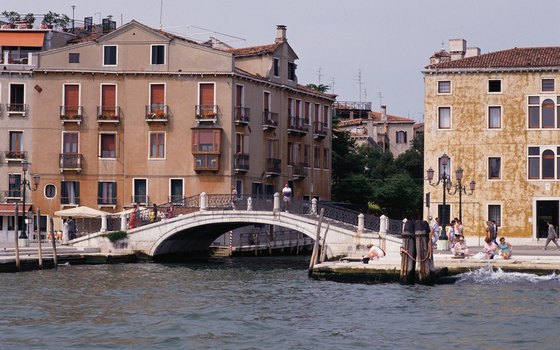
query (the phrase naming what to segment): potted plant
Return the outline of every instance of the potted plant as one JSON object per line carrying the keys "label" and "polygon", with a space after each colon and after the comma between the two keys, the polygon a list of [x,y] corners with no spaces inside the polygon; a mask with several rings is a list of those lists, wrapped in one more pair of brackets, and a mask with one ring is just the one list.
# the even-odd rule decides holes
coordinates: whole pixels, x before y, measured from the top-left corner
{"label": "potted plant", "polygon": [[27,23],[27,27],[30,29],[33,28],[33,25],[35,21],[35,18],[33,13],[28,13],[24,18],[24,19]]}
{"label": "potted plant", "polygon": [[42,22],[42,26],[46,28],[52,29],[56,19],[58,16],[59,15],[51,11],[47,12],[49,13],[44,14]]}
{"label": "potted plant", "polygon": [[14,28],[15,26],[15,22],[21,20],[21,16],[17,12],[13,11],[3,11],[2,14],[8,21],[9,22],[9,26],[10,28]]}

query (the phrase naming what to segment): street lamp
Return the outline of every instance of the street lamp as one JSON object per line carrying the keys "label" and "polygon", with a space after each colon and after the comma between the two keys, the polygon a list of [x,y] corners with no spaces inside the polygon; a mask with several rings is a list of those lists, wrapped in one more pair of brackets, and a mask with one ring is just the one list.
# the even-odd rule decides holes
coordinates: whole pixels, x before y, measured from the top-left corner
{"label": "street lamp", "polygon": [[[22,195],[23,207],[22,209],[24,217],[24,225],[22,225],[21,232],[18,238],[21,239],[27,239],[26,229],[28,224],[28,215],[25,209],[26,193],[26,189],[29,189],[31,191],[36,191],[38,187],[40,180],[40,175],[36,174],[33,175],[33,187],[31,187],[30,181],[26,179],[26,174],[29,168],[30,163],[25,160],[22,164],[23,178],[20,184],[20,188],[22,189]],[[11,185],[15,185],[15,178],[10,178]]]}
{"label": "street lamp", "polygon": [[[432,181],[434,178],[434,170],[430,167],[427,171],[427,177],[428,183],[432,186],[436,187],[442,184],[443,190],[443,204],[442,217],[440,221],[444,228],[446,223],[446,193],[448,185],[450,182],[449,176],[446,172],[447,165],[449,164],[449,159],[448,155],[444,153],[440,158],[440,163],[443,168],[443,172],[439,175],[437,183],[433,183]],[[448,240],[445,229],[441,229],[440,232],[440,236],[438,241],[444,241]]]}
{"label": "street lamp", "polygon": [[[470,192],[467,192],[467,186],[462,184],[463,173],[463,169],[460,167],[456,169],[456,174],[457,184],[453,185],[451,181],[448,182],[448,192],[451,196],[458,192],[459,194],[459,219],[462,223],[462,194],[468,195],[472,195],[474,192],[476,183],[473,179],[469,184],[469,188]],[[454,188],[453,192],[451,192],[451,188]]]}

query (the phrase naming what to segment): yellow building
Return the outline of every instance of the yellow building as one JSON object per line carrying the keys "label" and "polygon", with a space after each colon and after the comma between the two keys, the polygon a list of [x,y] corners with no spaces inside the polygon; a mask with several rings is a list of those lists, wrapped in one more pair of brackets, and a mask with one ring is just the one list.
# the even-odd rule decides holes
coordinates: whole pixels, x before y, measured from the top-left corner
{"label": "yellow building", "polygon": [[[434,168],[434,182],[441,178],[443,171],[441,156],[447,154],[450,160],[445,170],[450,176],[452,193],[457,189],[456,169],[460,167],[464,170],[462,184],[470,194],[469,183],[473,178],[477,187],[472,195],[462,195],[462,219],[466,236],[485,237],[484,224],[486,220],[495,220],[499,227],[499,234],[520,242],[527,242],[546,237],[547,227],[544,221],[549,220],[557,227],[560,210],[560,47],[517,48],[481,54],[479,48],[467,48],[464,39],[450,40],[450,52],[441,51],[432,56],[430,65],[424,69],[425,93],[425,169]],[[430,207],[424,209],[425,216],[443,217],[443,186],[433,187],[426,183],[424,191],[430,194]],[[459,216],[459,193],[451,195],[447,192],[445,221]]]}
{"label": "yellow building", "polygon": [[[149,205],[173,202],[180,206],[187,197],[205,192],[211,194],[229,194],[235,186],[238,195],[271,195],[289,181],[296,197],[330,199],[331,107],[335,96],[317,92],[298,83],[295,63],[298,57],[288,43],[285,26],[278,26],[275,42],[264,46],[234,49],[218,42],[198,43],[133,21],[107,34],[92,34],[55,49],[40,52],[31,72],[26,73],[25,94],[31,113],[28,119],[30,138],[26,151],[34,173],[41,174],[41,184],[31,198],[34,206],[49,214],[66,207],[84,205],[115,213],[134,203]],[[10,79],[22,80],[18,74],[4,74],[2,84],[9,84]],[[2,94],[2,104],[7,102]]]}

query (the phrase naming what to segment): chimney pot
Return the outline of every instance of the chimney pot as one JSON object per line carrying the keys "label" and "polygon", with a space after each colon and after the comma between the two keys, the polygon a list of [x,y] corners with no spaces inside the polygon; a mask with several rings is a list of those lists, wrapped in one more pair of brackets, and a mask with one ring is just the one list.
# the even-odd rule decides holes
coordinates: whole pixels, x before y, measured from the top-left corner
{"label": "chimney pot", "polygon": [[287,42],[286,33],[287,28],[286,27],[285,25],[277,25],[277,29],[276,42],[278,43],[283,42]]}

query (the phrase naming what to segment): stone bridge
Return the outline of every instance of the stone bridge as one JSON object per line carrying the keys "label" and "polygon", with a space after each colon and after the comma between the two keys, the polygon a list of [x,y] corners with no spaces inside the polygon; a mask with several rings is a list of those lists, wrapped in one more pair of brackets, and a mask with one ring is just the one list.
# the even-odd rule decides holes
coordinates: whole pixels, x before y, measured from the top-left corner
{"label": "stone bridge", "polygon": [[311,202],[301,201],[292,201],[288,212],[282,210],[280,196],[277,192],[272,199],[241,198],[232,202],[231,195],[209,195],[202,193],[196,200],[191,198],[188,208],[175,206],[172,210],[182,214],[168,215],[161,213],[163,206],[158,207],[161,216],[157,221],[149,223],[148,216],[148,209],[136,214],[139,218],[140,227],[127,229],[128,218],[124,213],[121,217],[121,230],[127,230],[127,238],[114,244],[105,237],[106,217],[100,232],[81,237],[71,242],[72,246],[97,247],[106,252],[121,249],[143,253],[154,258],[170,256],[192,256],[207,255],[208,249],[214,240],[228,231],[242,227],[257,224],[272,225],[298,231],[311,238],[316,239],[320,213],[323,213],[319,242],[329,259],[356,254],[358,248],[372,242],[388,251],[398,254],[401,243],[400,236],[403,221],[389,219],[383,216],[379,218],[362,214],[358,212],[319,202],[315,199]]}

